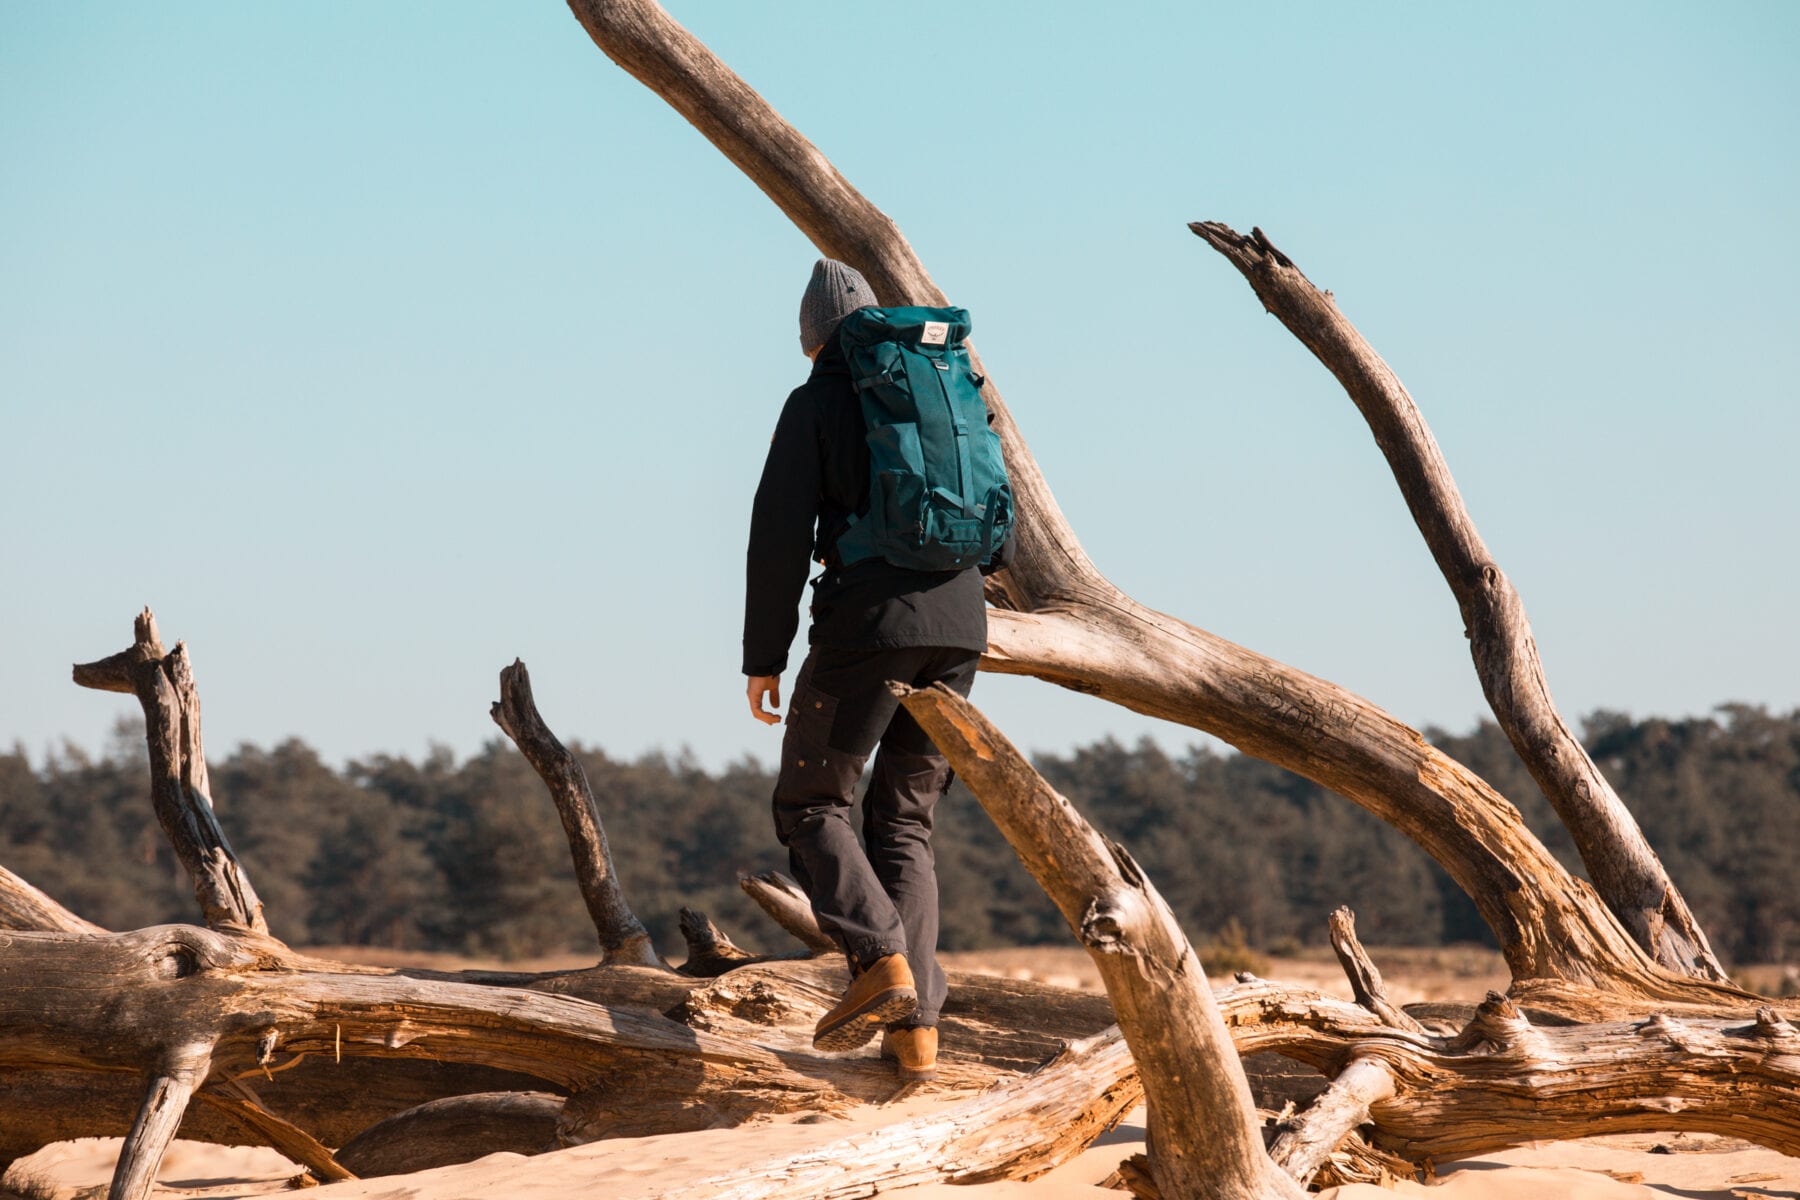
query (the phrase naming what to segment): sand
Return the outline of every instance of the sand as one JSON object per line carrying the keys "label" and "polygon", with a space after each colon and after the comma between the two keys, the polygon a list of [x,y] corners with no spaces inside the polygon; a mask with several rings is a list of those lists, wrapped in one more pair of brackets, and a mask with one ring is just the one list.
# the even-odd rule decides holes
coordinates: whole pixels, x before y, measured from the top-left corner
{"label": "sand", "polygon": [[[413,1175],[336,1184],[308,1191],[322,1200],[593,1200],[645,1200],[679,1189],[697,1199],[708,1194],[703,1181],[732,1165],[770,1161],[882,1123],[918,1115],[936,1103],[928,1100],[862,1114],[856,1121],[804,1125],[773,1125],[612,1141],[528,1158],[505,1154]],[[1395,1194],[1446,1200],[1648,1200],[1800,1196],[1800,1161],[1730,1139],[1689,1134],[1660,1138],[1634,1135],[1528,1146],[1444,1166],[1433,1184],[1351,1185],[1318,1193],[1326,1200],[1394,1200]],[[966,1185],[931,1184],[882,1194],[909,1200],[1119,1200],[1123,1193],[1098,1186],[1126,1156],[1144,1151],[1141,1109],[1078,1157],[1037,1180]],[[272,1151],[231,1149],[179,1142],[165,1161],[159,1197],[259,1197],[282,1193],[297,1169]],[[119,1139],[84,1139],[44,1150],[19,1166],[54,1184],[55,1200],[104,1196]]]}
{"label": "sand", "polygon": [[[505,1154],[413,1175],[348,1182],[308,1191],[322,1200],[642,1200],[675,1192],[700,1200],[708,1194],[707,1179],[754,1163],[771,1162],[849,1135],[922,1115],[957,1101],[922,1094],[898,1104],[861,1109],[851,1120],[753,1124],[733,1129],[616,1140],[529,1157]],[[1634,1135],[1534,1144],[1439,1167],[1440,1176],[1429,1184],[1353,1185],[1318,1193],[1329,1200],[1393,1200],[1396,1194],[1447,1200],[1600,1200],[1800,1198],[1800,1161],[1729,1138],[1674,1134],[1663,1136]],[[1118,1200],[1124,1193],[1098,1186],[1125,1158],[1145,1149],[1141,1108],[1075,1159],[1034,1181],[961,1185],[931,1184],[882,1193],[913,1200]],[[285,1194],[299,1169],[275,1152],[176,1142],[160,1174],[159,1196],[225,1198]],[[1502,964],[1488,951],[1455,949],[1382,953],[1391,993],[1401,1001],[1476,997],[1507,982]],[[49,1147],[16,1165],[6,1182],[36,1179],[46,1200],[104,1198],[119,1139],[85,1139]],[[948,966],[1095,990],[1099,983],[1082,950],[1043,948],[946,955]],[[1260,964],[1265,975],[1348,997],[1348,987],[1329,958],[1315,956]],[[348,958],[350,953],[333,947],[328,956]],[[546,961],[530,969],[573,965]]]}

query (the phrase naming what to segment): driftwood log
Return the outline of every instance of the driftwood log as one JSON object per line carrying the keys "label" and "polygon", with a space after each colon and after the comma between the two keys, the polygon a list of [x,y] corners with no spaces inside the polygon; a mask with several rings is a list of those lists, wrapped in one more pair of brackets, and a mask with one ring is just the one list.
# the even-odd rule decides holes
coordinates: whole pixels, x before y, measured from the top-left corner
{"label": "driftwood log", "polygon": [[1265,1153],[1251,1090],[1196,953],[1160,894],[1124,848],[1097,833],[1068,801],[1051,789],[1014,748],[966,699],[941,685],[923,691],[895,686],[905,708],[945,753],[1024,863],[1055,903],[1100,972],[1146,1093],[1152,1174],[1162,1195],[1242,1200],[1301,1195],[1298,1185],[1278,1170]]}
{"label": "driftwood log", "polygon": [[1800,1036],[1770,1008],[1749,1019],[1651,1017],[1644,1021],[1536,1026],[1510,999],[1491,994],[1461,1031],[1437,1037],[1386,998],[1378,972],[1355,936],[1353,915],[1341,908],[1332,918],[1332,940],[1357,998],[1350,1004],[1258,982],[1214,1001],[1192,951],[1151,885],[1124,850],[1100,837],[965,697],[940,687],[903,693],[903,702],[945,754],[1052,898],[1097,963],[1143,1080],[1148,1102],[1151,1174],[1160,1196],[1274,1195],[1270,1157],[1265,1155],[1235,1054],[1271,1049],[1309,1063],[1334,1078],[1332,1084],[1275,1144],[1274,1161],[1305,1183],[1354,1129],[1373,1120],[1375,1146],[1415,1162],[1474,1154],[1524,1142],[1670,1127],[1733,1134],[1791,1154],[1800,1152]]}
{"label": "driftwood log", "polygon": [[[892,1068],[871,1055],[829,1058],[811,1051],[809,1030],[843,985],[841,959],[751,955],[700,914],[683,910],[692,955],[677,974],[655,957],[617,886],[593,794],[533,705],[522,663],[503,672],[503,728],[533,745],[532,759],[559,808],[607,962],[583,971],[545,973],[394,971],[312,960],[238,921],[112,933],[84,921],[10,871],[0,881],[0,1070],[0,1164],[66,1136],[126,1135],[112,1197],[146,1195],[163,1152],[177,1131],[225,1143],[274,1145],[323,1180],[350,1178],[358,1162],[372,1170],[414,1169],[499,1148],[535,1153],[552,1109],[555,1144],[699,1128],[785,1113],[827,1113],[894,1093]],[[998,1079],[1034,1070],[1111,1019],[1103,1001],[1021,981],[959,977],[943,1023],[950,1039],[939,1088],[980,1092]],[[175,746],[197,701],[188,675],[182,704],[147,707],[149,742]],[[817,926],[792,911],[793,884],[777,876],[754,883],[785,930],[817,942]],[[148,610],[133,650],[114,659],[165,672]],[[219,875],[220,855],[182,854],[204,906]],[[164,825],[170,839],[202,844],[211,806]],[[1082,1069],[1074,1082],[1039,1081],[1066,1101],[1088,1083]],[[152,759],[152,791],[165,796],[169,761]],[[485,1113],[490,1133],[481,1140],[454,1131]],[[1132,1085],[1124,1076],[1100,1082],[1090,1100]],[[230,859],[230,877],[254,896],[240,865]],[[330,1147],[348,1147],[347,1164]],[[182,797],[204,800],[203,786]]]}
{"label": "driftwood log", "polygon": [[[1423,736],[1360,696],[1137,603],[1110,583],[1090,561],[1057,505],[988,369],[977,367],[988,381],[982,391],[1002,440],[1019,512],[1014,566],[989,580],[992,615],[987,669],[1035,676],[1214,734],[1241,750],[1293,770],[1362,805],[1421,844],[1475,901],[1517,977],[1632,990],[1651,1002],[1679,997],[1684,976],[1714,977],[1713,963],[1631,918],[1623,924],[1608,902],[1642,911],[1641,888],[1604,899],[1561,867],[1492,787],[1427,743]],[[947,300],[895,224],[845,179],[820,152],[697,39],[651,0],[568,0],[574,14],[601,51],[668,102],[750,178],[820,250],[861,270],[883,303],[939,305]],[[1589,842],[1601,848],[1624,828],[1594,827]],[[1670,884],[1658,902],[1670,912],[1686,909]],[[1628,847],[1610,857],[1633,859]]]}

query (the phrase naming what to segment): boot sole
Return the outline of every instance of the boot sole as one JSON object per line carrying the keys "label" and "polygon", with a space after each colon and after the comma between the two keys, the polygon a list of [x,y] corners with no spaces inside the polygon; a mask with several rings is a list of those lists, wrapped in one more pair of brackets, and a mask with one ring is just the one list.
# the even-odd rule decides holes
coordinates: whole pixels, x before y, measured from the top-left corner
{"label": "boot sole", "polygon": [[834,1053],[860,1048],[879,1034],[888,1023],[904,1019],[917,1010],[917,991],[910,987],[896,987],[877,994],[861,1007],[845,1015],[832,1025],[815,1031],[812,1043],[815,1049]]}
{"label": "boot sole", "polygon": [[936,1066],[924,1068],[907,1068],[903,1066],[897,1066],[897,1073],[899,1080],[903,1082],[924,1082],[933,1080],[938,1076]]}

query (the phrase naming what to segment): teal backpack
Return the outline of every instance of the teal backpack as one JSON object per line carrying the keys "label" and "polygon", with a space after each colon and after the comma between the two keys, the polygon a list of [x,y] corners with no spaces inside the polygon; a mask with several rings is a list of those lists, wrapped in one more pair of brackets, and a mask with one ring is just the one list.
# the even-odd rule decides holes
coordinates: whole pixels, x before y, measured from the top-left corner
{"label": "teal backpack", "polygon": [[981,564],[1006,540],[1014,510],[999,437],[990,429],[980,391],[983,379],[974,372],[964,343],[971,330],[969,314],[962,308],[861,308],[843,319],[837,332],[865,418],[870,459],[870,508],[838,538],[837,554],[845,567],[877,556],[906,569],[952,572]]}

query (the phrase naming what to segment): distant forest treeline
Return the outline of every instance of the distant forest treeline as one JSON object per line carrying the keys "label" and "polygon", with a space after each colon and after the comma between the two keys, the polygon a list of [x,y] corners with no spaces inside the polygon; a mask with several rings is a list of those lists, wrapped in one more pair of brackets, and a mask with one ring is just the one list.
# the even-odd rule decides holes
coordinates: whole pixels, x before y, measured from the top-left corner
{"label": "distant forest treeline", "polygon": [[[511,746],[497,741],[461,764],[444,751],[417,762],[383,755],[334,770],[294,739],[270,750],[246,746],[212,764],[212,785],[221,821],[267,906],[272,932],[293,943],[354,943],[517,957],[593,946],[558,817],[539,780]],[[1296,776],[1252,758],[1197,749],[1173,758],[1147,741],[1131,749],[1107,740],[1069,755],[1038,758],[1044,776],[1138,858],[1197,941],[1236,918],[1253,947],[1322,943],[1329,910],[1348,902],[1368,943],[1423,944],[1490,940],[1472,905],[1413,843],[1357,807]],[[1633,810],[1722,955],[1737,963],[1786,961],[1800,951],[1800,712],[1784,716],[1735,705],[1708,719],[1636,721],[1602,712],[1584,722],[1586,745]],[[709,773],[688,760],[655,755],[629,763],[577,749],[597,795],[627,897],[664,947],[679,947],[675,913],[684,903],[707,911],[738,941],[754,948],[790,948],[734,885],[738,869],[788,869],[769,825],[770,774],[751,764]],[[195,900],[150,812],[141,746],[122,734],[102,758],[65,748],[34,769],[21,749],[0,757],[0,861],[92,921],[114,928],[195,919]],[[1069,931],[960,783],[941,807],[936,832],[946,949],[1066,942]],[[1579,869],[1568,838],[1498,729],[1487,723],[1465,737],[1431,731],[1432,741],[1497,786],[1562,860]]]}

